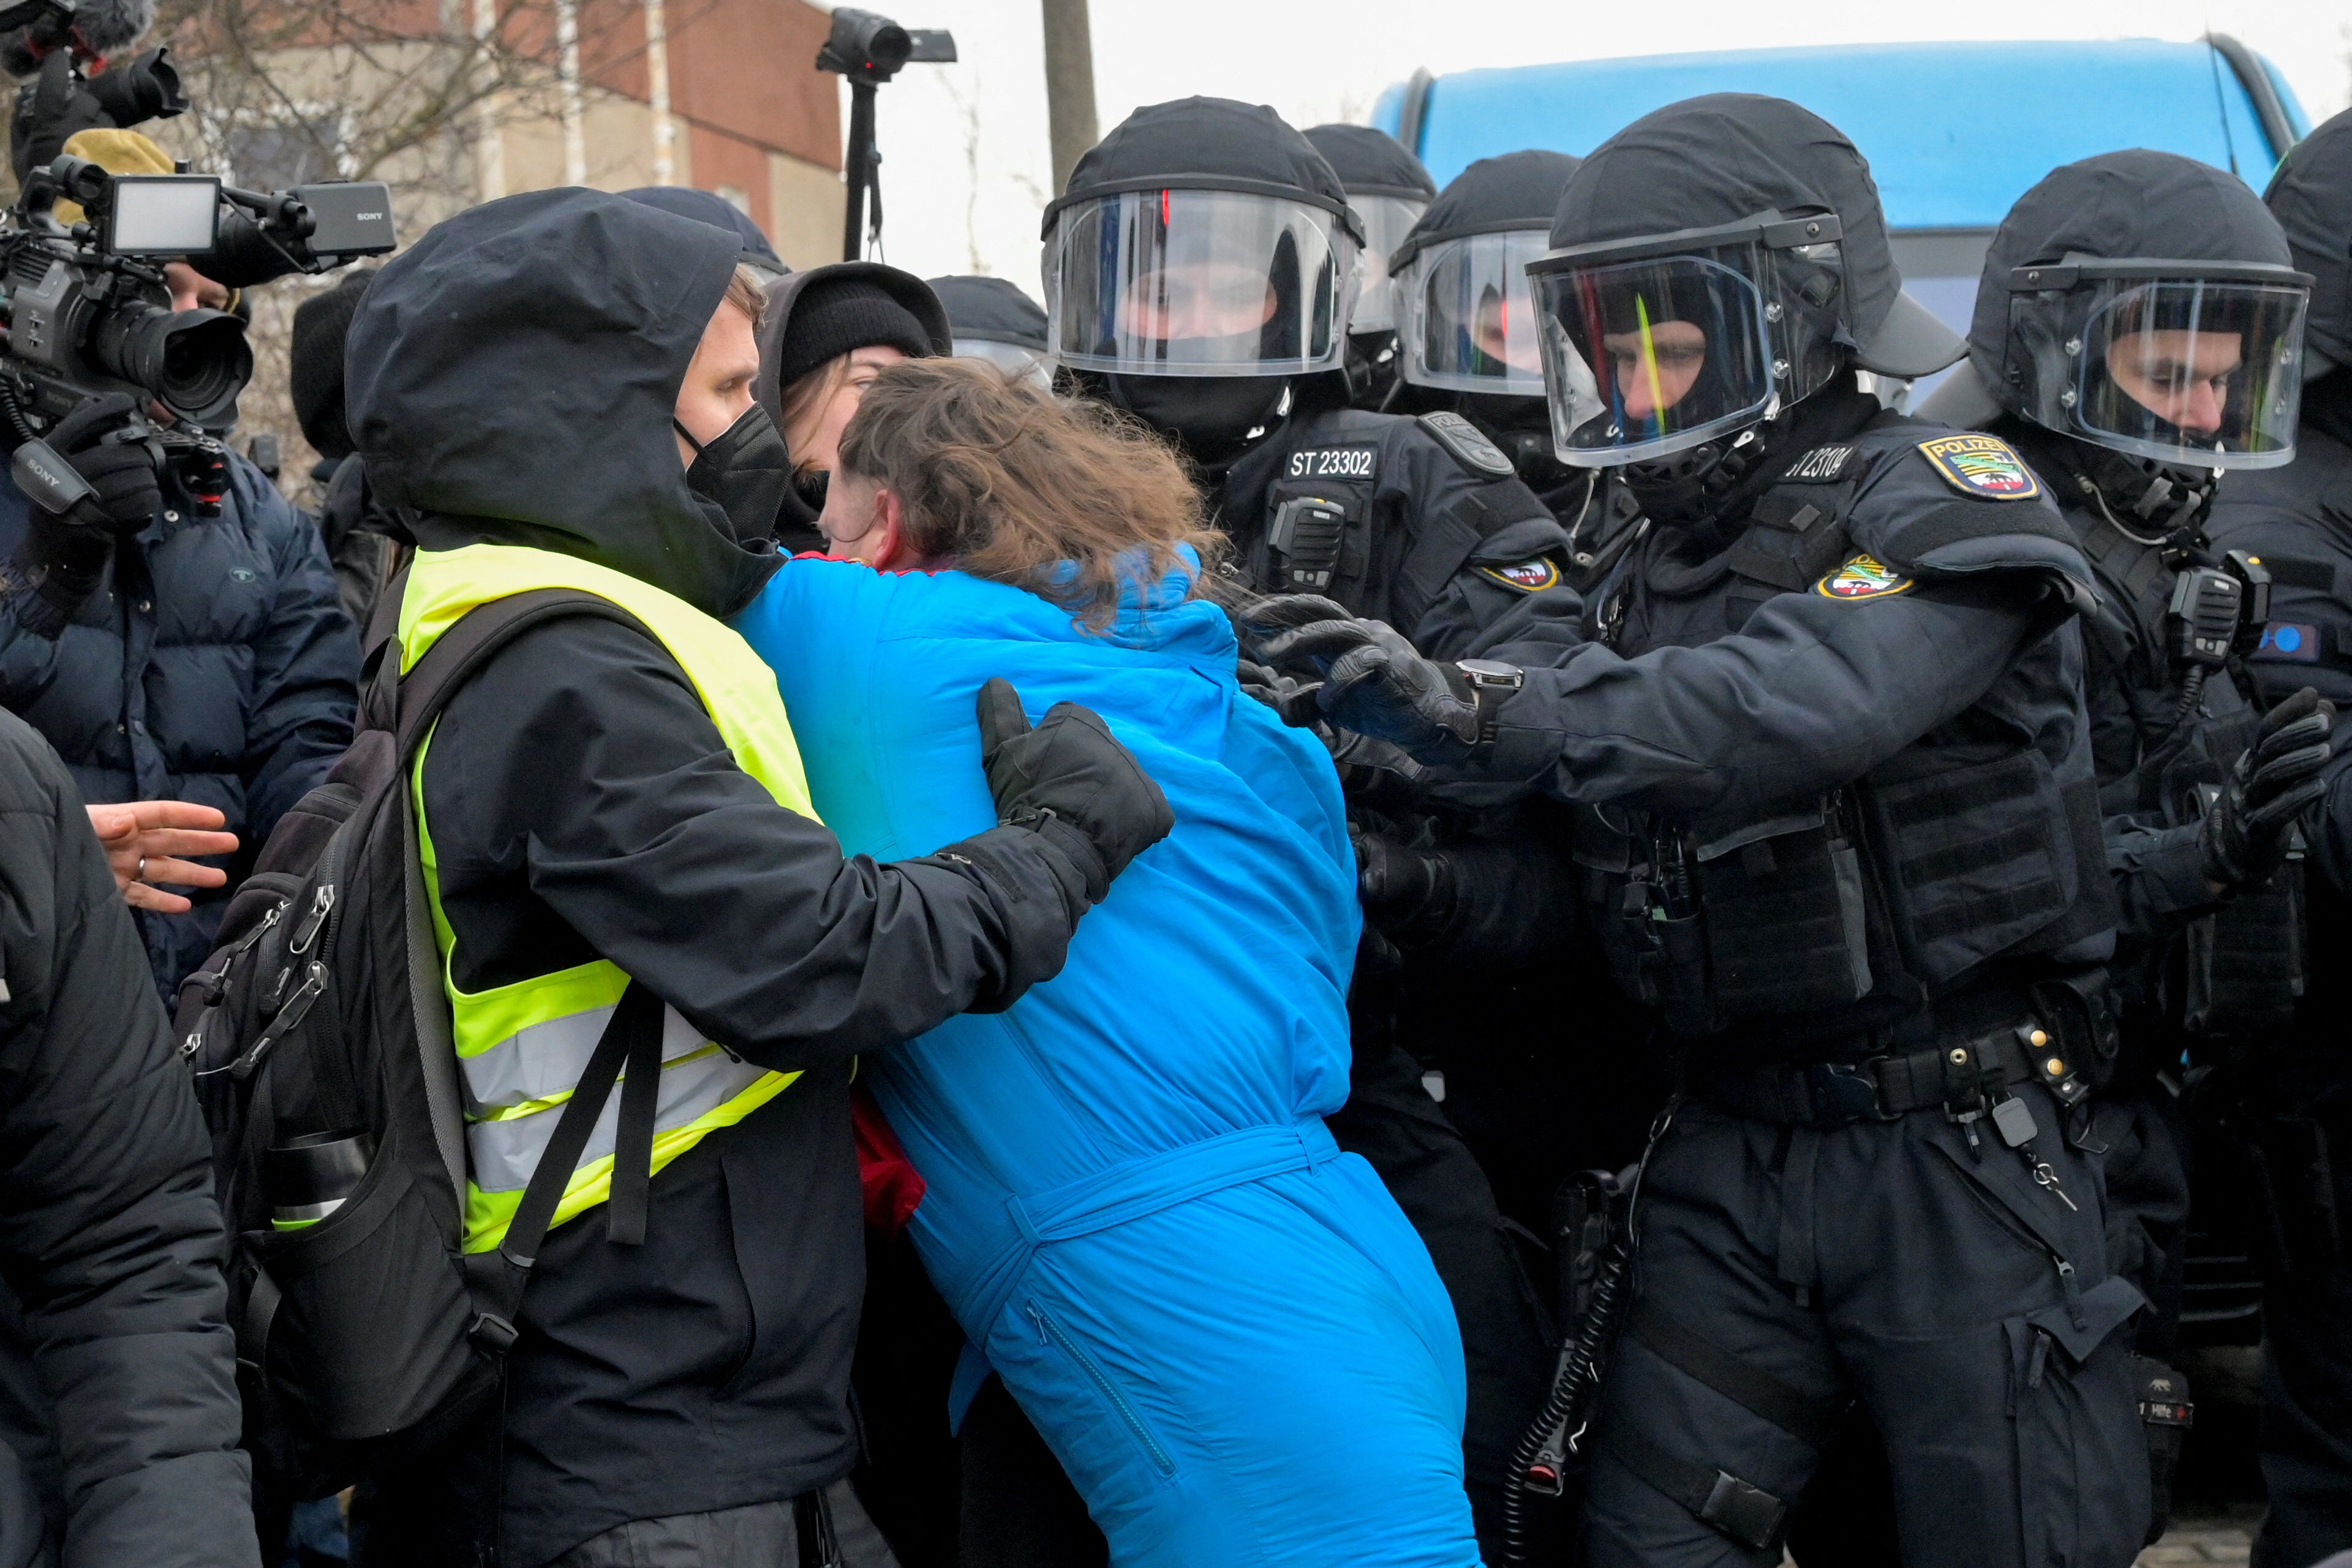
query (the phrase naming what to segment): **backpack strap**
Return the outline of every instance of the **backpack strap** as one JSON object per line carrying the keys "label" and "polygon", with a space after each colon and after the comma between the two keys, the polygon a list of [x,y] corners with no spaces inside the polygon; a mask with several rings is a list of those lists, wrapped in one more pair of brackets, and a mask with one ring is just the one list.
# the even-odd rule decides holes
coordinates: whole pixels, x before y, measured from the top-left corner
{"label": "backpack strap", "polygon": [[457,690],[516,636],[546,621],[572,615],[597,615],[634,628],[659,647],[659,639],[639,618],[611,600],[577,589],[550,588],[530,591],[487,602],[467,612],[443,634],[404,676],[397,676],[397,719],[394,728],[401,758],[408,761]]}
{"label": "backpack strap", "polygon": [[[505,1237],[495,1250],[467,1256],[466,1268],[480,1310],[469,1334],[487,1349],[502,1352],[514,1342],[513,1321],[531,1269],[570,1179],[625,1064],[631,1070],[618,1131],[609,1233],[615,1242],[625,1241],[624,1194],[634,1209],[635,1243],[642,1243],[648,1187],[654,1095],[635,1085],[657,1083],[663,1011],[659,998],[640,982],[632,980],[611,1016],[533,1172]],[[640,1071],[640,1063],[650,1058],[654,1070]],[[631,1126],[633,1110],[642,1125]],[[634,1144],[642,1155],[629,1159]]]}

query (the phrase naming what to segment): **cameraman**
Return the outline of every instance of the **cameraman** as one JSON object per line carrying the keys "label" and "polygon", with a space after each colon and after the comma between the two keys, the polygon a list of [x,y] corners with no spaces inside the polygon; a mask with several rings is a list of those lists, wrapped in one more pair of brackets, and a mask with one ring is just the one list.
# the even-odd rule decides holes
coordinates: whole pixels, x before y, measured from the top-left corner
{"label": "cameraman", "polygon": [[[33,506],[0,466],[0,701],[50,741],[91,803],[179,800],[217,808],[249,856],[266,841],[280,815],[324,775],[352,738],[358,647],[319,535],[248,460],[230,451],[216,514],[209,517],[175,473],[160,472],[144,445],[110,442],[135,411],[127,395],[91,397],[44,437],[97,494],[63,516]],[[236,872],[222,888],[197,889],[191,910],[135,911],[155,981],[167,997],[208,951]],[[79,132],[67,148],[121,174],[171,167],[158,148],[132,132]],[[193,267],[173,263],[174,309],[193,309],[211,291]]]}

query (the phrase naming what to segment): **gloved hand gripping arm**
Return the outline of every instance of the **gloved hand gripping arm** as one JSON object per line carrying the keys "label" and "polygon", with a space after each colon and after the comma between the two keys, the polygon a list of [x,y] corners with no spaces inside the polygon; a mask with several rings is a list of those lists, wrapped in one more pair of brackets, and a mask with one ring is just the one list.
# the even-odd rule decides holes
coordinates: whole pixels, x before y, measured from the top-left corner
{"label": "gloved hand gripping arm", "polygon": [[993,868],[995,850],[1010,844],[1024,845],[1045,858],[1061,889],[1072,922],[1108,894],[1108,885],[1139,853],[1166,837],[1175,822],[1165,795],[1092,710],[1074,702],[1056,703],[1033,729],[1013,685],[999,677],[983,685],[977,701],[984,767],[1000,817],[999,827],[950,848]]}

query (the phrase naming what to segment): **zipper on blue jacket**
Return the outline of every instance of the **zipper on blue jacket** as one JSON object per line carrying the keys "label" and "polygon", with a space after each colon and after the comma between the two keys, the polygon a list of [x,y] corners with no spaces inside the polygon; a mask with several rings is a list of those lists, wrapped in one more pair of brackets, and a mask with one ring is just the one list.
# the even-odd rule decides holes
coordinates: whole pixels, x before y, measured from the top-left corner
{"label": "zipper on blue jacket", "polygon": [[1024,1309],[1040,1331],[1041,1338],[1052,1342],[1072,1359],[1118,1412],[1163,1479],[1173,1476],[1175,1467],[1171,1458],[1152,1436],[1133,1407],[1092,1359],[1044,1310],[1033,1302]]}

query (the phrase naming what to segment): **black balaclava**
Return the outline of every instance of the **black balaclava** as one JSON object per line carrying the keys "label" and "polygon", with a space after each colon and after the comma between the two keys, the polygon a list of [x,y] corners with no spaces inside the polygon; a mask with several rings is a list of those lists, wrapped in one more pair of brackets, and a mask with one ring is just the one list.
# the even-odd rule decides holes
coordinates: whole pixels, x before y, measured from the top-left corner
{"label": "black balaclava", "polygon": [[478,205],[442,222],[378,272],[350,327],[344,361],[350,428],[371,484],[385,505],[415,509],[413,532],[422,548],[445,551],[478,542],[525,546],[579,556],[656,586],[718,617],[747,605],[777,563],[772,542],[743,542],[725,508],[689,487],[671,423],[687,368],[724,297],[742,247],[734,234],[604,193],[570,188],[528,193]]}
{"label": "black balaclava", "polygon": [[[1164,182],[1171,187],[1230,190],[1287,196],[1346,216],[1348,195],[1328,160],[1271,109],[1203,96],[1139,109],[1078,160],[1063,195],[1047,208],[1042,233],[1050,239],[1062,207],[1100,195]],[[1303,377],[1262,375],[1195,376],[1088,373],[1071,377],[1080,393],[1100,397],[1179,441],[1196,463],[1212,475],[1226,468],[1280,422],[1284,394]]]}
{"label": "black balaclava", "polygon": [[2305,324],[2305,366],[2302,420],[2346,444],[2352,444],[2352,110],[2326,121],[2288,152],[2264,196],[2266,205],[2284,231],[2294,267],[2315,278]]}
{"label": "black balaclava", "polygon": [[[1556,214],[1549,242],[1559,249],[1740,224],[1770,211],[1787,217],[1834,213],[1843,231],[1837,266],[1820,268],[1813,292],[1781,303],[1784,310],[1813,313],[1844,362],[1891,375],[1920,375],[1958,357],[1958,342],[1902,294],[1877,191],[1864,158],[1838,129],[1791,101],[1753,94],[1719,93],[1682,100],[1639,119],[1594,151],[1570,177]],[[1624,466],[1625,486],[1660,524],[1696,521],[1726,512],[1737,498],[1752,494],[1811,446],[1858,430],[1877,410],[1872,399],[1838,396],[1822,417],[1792,423],[1793,409],[1853,385],[1851,375],[1835,373],[1799,404],[1784,404],[1756,425],[1660,459]]]}
{"label": "black balaclava", "polygon": [[2017,201],[1989,244],[1969,332],[1970,370],[2006,416],[1994,427],[2022,448],[2034,467],[2047,471],[2064,500],[2096,498],[2125,526],[2154,534],[2199,531],[2214,494],[2212,468],[2126,454],[2071,432],[2053,431],[2025,417],[2025,402],[2011,374],[2012,356],[2023,353],[2013,340],[2009,278],[2017,268],[2081,257],[2288,265],[2292,253],[2277,221],[2239,178],[2200,162],[2160,151],[2132,150],[2102,154],[2055,169]]}

